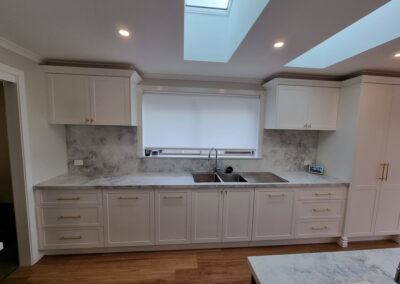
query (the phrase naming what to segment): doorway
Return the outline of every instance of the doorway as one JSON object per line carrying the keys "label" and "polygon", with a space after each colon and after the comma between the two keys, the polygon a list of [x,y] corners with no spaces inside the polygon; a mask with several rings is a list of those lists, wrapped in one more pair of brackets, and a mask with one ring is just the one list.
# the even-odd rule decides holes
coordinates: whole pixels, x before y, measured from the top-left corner
{"label": "doorway", "polygon": [[[6,110],[5,95],[3,86],[3,82],[0,81],[0,217],[0,277],[0,281],[17,268],[19,263],[18,256],[17,236],[16,231],[16,226],[13,197],[9,147],[8,142],[8,136],[6,114]],[[17,110],[9,110],[13,112]]]}

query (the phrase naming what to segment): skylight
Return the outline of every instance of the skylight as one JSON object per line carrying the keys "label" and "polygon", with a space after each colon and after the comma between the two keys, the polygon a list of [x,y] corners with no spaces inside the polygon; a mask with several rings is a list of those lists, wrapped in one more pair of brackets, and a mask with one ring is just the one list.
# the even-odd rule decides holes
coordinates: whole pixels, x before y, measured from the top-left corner
{"label": "skylight", "polygon": [[216,9],[221,9],[226,10],[228,9],[230,0],[186,0],[186,6],[193,7],[203,8]]}
{"label": "skylight", "polygon": [[400,0],[392,0],[344,29],[293,60],[285,65],[288,67],[314,68],[322,69],[330,66],[390,41],[400,37],[400,18],[399,14],[400,8]]}

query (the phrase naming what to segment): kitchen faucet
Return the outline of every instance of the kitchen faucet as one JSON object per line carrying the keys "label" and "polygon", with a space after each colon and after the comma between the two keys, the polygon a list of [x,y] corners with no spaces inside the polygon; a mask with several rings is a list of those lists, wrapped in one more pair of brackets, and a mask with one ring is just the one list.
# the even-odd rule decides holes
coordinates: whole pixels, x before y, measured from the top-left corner
{"label": "kitchen faucet", "polygon": [[215,166],[212,171],[215,173],[219,172],[217,171],[221,169],[218,168],[218,150],[215,148],[211,148],[209,152],[208,159],[209,162],[211,158],[211,154],[214,149],[215,153]]}

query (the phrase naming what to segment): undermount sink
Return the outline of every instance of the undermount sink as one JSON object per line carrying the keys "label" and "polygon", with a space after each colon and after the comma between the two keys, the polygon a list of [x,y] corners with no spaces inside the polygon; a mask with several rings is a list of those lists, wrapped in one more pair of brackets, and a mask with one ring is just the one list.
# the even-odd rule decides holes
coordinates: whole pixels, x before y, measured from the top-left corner
{"label": "undermount sink", "polygon": [[194,173],[192,175],[195,183],[220,183],[221,181],[217,174],[213,173]]}
{"label": "undermount sink", "polygon": [[242,173],[242,174],[246,180],[250,183],[283,183],[288,182],[288,181],[270,172],[248,172],[246,173]]}
{"label": "undermount sink", "polygon": [[240,174],[230,173],[232,174],[224,173],[218,173],[219,177],[221,178],[223,182],[247,182],[247,180],[243,178]]}

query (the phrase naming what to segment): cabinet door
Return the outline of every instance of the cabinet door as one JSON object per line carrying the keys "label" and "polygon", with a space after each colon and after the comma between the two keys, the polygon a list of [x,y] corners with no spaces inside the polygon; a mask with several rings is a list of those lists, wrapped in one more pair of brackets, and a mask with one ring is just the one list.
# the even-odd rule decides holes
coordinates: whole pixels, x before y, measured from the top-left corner
{"label": "cabinet door", "polygon": [[263,240],[276,239],[289,238],[293,237],[293,209],[294,195],[292,191],[282,190],[275,192],[264,190],[257,190],[256,188],[255,192],[254,207],[253,234],[252,240]]}
{"label": "cabinet door", "polygon": [[339,96],[339,88],[314,87],[313,86],[309,103],[309,116],[308,120],[309,128],[316,130],[335,130],[336,126],[338,110]]}
{"label": "cabinet door", "polygon": [[175,244],[190,243],[190,231],[191,209],[191,192],[183,190],[162,190],[156,191],[155,200],[155,209],[156,215],[155,219],[156,227],[156,244]]}
{"label": "cabinet door", "polygon": [[312,88],[303,86],[290,86],[282,85],[277,87],[277,129],[305,129],[308,122],[308,117],[309,99],[312,92]]}
{"label": "cabinet door", "polygon": [[129,78],[116,77],[90,76],[91,84],[91,104],[93,124],[102,125],[131,125],[131,118]]}
{"label": "cabinet door", "polygon": [[390,100],[392,93],[392,86],[373,84],[363,84],[361,90],[360,106],[356,138],[355,155],[353,170],[353,178],[350,190],[347,215],[347,223],[346,228],[349,236],[366,236],[374,234],[374,228],[377,204],[378,190],[381,184],[379,178],[382,173],[382,167],[381,165],[384,161],[384,146],[386,138],[387,126],[389,120]]}
{"label": "cabinet door", "polygon": [[110,247],[115,246],[126,246],[149,245],[154,244],[154,193],[151,191],[140,190],[142,191],[117,191],[113,190],[104,192],[105,221],[105,236],[106,246]]}
{"label": "cabinet door", "polygon": [[385,173],[385,179],[382,184],[379,196],[379,201],[376,225],[376,234],[381,235],[386,234],[395,234],[400,232],[400,146],[400,86],[396,86],[391,101],[390,120],[388,124],[388,132],[386,146],[385,162],[389,164]]}
{"label": "cabinet door", "polygon": [[223,225],[223,242],[238,241],[247,241],[251,240],[252,223],[253,209],[253,203],[254,189],[234,189],[230,190],[225,190],[224,193]]}
{"label": "cabinet door", "polygon": [[222,220],[223,198],[223,190],[209,190],[204,189],[200,190],[192,191],[192,242],[197,243],[222,242]]}
{"label": "cabinet door", "polygon": [[86,124],[90,118],[90,97],[89,76],[80,75],[52,74],[48,74],[48,87],[50,104],[50,122],[56,124]]}

